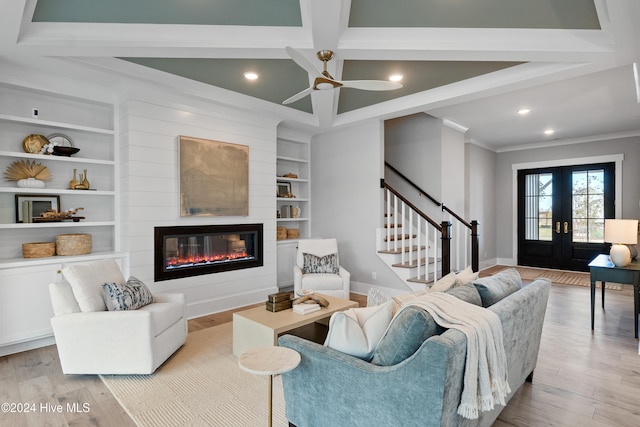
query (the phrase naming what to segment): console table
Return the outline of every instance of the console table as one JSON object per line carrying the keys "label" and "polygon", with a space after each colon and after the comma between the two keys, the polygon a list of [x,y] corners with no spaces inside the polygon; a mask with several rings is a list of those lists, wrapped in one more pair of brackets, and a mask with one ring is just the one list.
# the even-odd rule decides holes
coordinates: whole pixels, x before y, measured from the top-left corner
{"label": "console table", "polygon": [[610,282],[633,285],[634,289],[633,293],[634,297],[634,320],[635,338],[638,339],[638,319],[640,311],[640,261],[634,260],[628,265],[624,267],[617,267],[611,261],[608,255],[604,254],[600,254],[589,263],[591,287],[591,329],[594,330],[595,299],[596,287],[596,282],[601,280],[602,290],[602,306],[604,309],[605,291],[605,282]]}

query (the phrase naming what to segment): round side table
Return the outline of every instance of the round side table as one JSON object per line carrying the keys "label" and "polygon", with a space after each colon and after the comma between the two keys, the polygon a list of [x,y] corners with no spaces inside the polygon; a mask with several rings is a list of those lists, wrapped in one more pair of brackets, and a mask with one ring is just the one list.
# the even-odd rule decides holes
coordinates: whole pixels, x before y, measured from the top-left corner
{"label": "round side table", "polygon": [[272,346],[256,348],[243,353],[238,360],[240,368],[250,373],[260,375],[269,375],[269,385],[268,398],[269,402],[268,411],[269,418],[268,425],[272,427],[273,379],[274,375],[281,374],[294,369],[299,365],[301,358],[299,353],[287,347]]}

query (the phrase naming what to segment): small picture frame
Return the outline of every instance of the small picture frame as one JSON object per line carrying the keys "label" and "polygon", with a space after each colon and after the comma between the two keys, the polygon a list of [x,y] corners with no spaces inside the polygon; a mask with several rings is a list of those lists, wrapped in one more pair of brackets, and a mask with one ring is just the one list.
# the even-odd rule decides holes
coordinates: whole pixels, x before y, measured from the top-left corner
{"label": "small picture frame", "polygon": [[292,196],[292,192],[291,194],[292,189],[291,184],[290,182],[277,181],[277,197],[284,198],[291,198]]}
{"label": "small picture frame", "polygon": [[[22,223],[33,222],[33,217],[39,217],[44,212],[51,210],[58,212],[60,211],[60,195],[42,195],[20,194],[15,194],[15,201],[16,223]],[[32,213],[30,215],[24,211],[25,208],[29,209]],[[27,214],[27,218],[25,218],[25,214]]]}

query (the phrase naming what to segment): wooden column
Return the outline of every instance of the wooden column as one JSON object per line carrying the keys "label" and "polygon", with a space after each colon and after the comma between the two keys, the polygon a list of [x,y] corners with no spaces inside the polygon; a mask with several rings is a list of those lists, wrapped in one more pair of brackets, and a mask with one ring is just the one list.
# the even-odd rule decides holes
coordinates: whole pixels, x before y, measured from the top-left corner
{"label": "wooden column", "polygon": [[472,270],[475,272],[479,271],[479,241],[478,226],[479,224],[477,220],[471,220],[471,244]]}

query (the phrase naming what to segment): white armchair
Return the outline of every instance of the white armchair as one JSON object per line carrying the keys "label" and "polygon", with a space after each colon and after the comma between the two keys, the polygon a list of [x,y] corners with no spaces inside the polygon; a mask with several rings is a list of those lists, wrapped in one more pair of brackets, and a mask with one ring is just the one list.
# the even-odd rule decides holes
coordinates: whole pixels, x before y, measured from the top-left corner
{"label": "white armchair", "polygon": [[[108,311],[99,307],[89,307],[90,298],[94,297],[93,303],[101,304],[98,298],[102,297],[102,282],[113,282],[113,275],[99,273],[118,266],[113,260],[107,260],[75,266],[75,278],[67,277],[67,272],[63,271],[66,280],[50,284],[49,289],[55,316],[51,320],[61,365],[64,374],[149,374],[153,372],[180,347],[185,343],[187,334],[187,322],[185,314],[185,299],[183,294],[154,294],[152,303],[134,310]],[[84,295],[80,294],[76,283],[70,284],[82,277],[84,271],[85,277],[93,271],[93,278],[82,284]]]}
{"label": "white armchair", "polygon": [[337,239],[299,239],[294,270],[294,289],[296,293],[302,289],[307,289],[332,296],[349,299],[350,289],[350,273],[339,264],[338,248]]}

